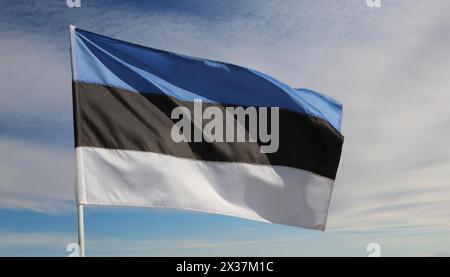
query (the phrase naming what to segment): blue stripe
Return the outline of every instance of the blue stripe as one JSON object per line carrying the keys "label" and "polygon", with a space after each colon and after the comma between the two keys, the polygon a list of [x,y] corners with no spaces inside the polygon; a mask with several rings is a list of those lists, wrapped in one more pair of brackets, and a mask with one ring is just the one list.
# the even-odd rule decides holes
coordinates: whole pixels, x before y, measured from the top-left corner
{"label": "blue stripe", "polygon": [[262,107],[277,107],[325,119],[338,131],[341,127],[342,105],[331,98],[307,89],[295,89],[261,72],[230,64],[186,56],[145,47],[106,37],[76,28],[75,28],[73,51],[74,81],[112,86],[139,93],[150,93],[165,94],[186,101],[192,101],[197,98],[207,102]]}

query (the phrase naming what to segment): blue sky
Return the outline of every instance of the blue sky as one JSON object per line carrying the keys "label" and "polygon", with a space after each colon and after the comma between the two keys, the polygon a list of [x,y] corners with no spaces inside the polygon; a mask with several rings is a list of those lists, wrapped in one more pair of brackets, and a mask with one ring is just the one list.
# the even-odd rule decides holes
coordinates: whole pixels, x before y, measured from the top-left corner
{"label": "blue sky", "polygon": [[449,89],[450,9],[450,3],[430,1],[384,0],[380,9],[369,9],[364,0],[226,1],[147,1],[81,0],[82,8],[67,8],[64,0],[42,1],[20,1],[0,0],[0,84],[0,211],[0,255],[37,256],[43,255],[64,256],[67,243],[76,241],[76,217],[74,203],[74,162],[68,28],[69,24],[105,35],[175,52],[238,64],[260,70],[296,87],[305,87],[326,93],[344,103],[343,131],[346,137],[340,170],[335,185],[326,233],[220,216],[169,210],[108,207],[85,207],[87,255],[192,255],[309,256],[366,255],[366,245],[371,242],[380,243],[383,255],[430,256],[450,255],[450,148],[446,147],[450,131]]}

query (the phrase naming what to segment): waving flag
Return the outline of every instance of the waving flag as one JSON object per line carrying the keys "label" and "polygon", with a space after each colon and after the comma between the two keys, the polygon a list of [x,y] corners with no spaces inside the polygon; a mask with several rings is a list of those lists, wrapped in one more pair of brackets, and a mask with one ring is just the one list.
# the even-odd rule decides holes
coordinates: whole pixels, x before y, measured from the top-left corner
{"label": "waving flag", "polygon": [[120,205],[176,208],[235,216],[244,218],[315,229],[324,230],[334,181],[337,172],[343,141],[340,131],[342,105],[327,96],[305,89],[295,89],[258,71],[226,63],[186,56],[124,42],[72,27],[71,32],[71,47],[73,79],[73,92],[77,170],[76,195],[78,204]]}

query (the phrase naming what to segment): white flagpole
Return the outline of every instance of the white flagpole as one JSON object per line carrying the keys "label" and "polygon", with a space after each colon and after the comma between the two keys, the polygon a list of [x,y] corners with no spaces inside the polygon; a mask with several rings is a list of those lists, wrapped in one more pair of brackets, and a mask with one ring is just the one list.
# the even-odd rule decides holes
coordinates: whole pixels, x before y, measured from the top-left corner
{"label": "white flagpole", "polygon": [[[78,229],[78,237],[79,253],[80,257],[85,257],[85,250],[84,229],[84,218],[83,205],[77,203],[77,207]],[[73,57],[75,33],[75,26],[71,25],[70,26],[69,30],[70,32],[70,58],[71,62],[72,80],[74,79],[74,61]]]}
{"label": "white flagpole", "polygon": [[79,251],[80,257],[85,257],[84,229],[84,219],[83,206],[82,204],[78,204],[77,206],[78,226],[78,239]]}

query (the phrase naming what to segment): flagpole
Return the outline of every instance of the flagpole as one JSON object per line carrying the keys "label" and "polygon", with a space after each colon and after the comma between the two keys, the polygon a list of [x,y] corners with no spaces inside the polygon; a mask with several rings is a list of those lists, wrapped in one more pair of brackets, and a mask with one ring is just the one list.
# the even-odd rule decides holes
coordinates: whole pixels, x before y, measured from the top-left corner
{"label": "flagpole", "polygon": [[[84,218],[83,205],[77,203],[77,208],[78,230],[78,234],[79,256],[81,257],[85,257],[85,250],[84,229]],[[72,82],[74,79],[74,62],[73,57],[75,33],[75,29],[76,27],[72,25],[69,26],[70,40],[70,58],[71,64]]]}
{"label": "flagpole", "polygon": [[82,204],[78,204],[77,206],[78,226],[78,239],[79,251],[80,257],[85,257],[85,250],[84,231],[84,219],[83,206]]}

